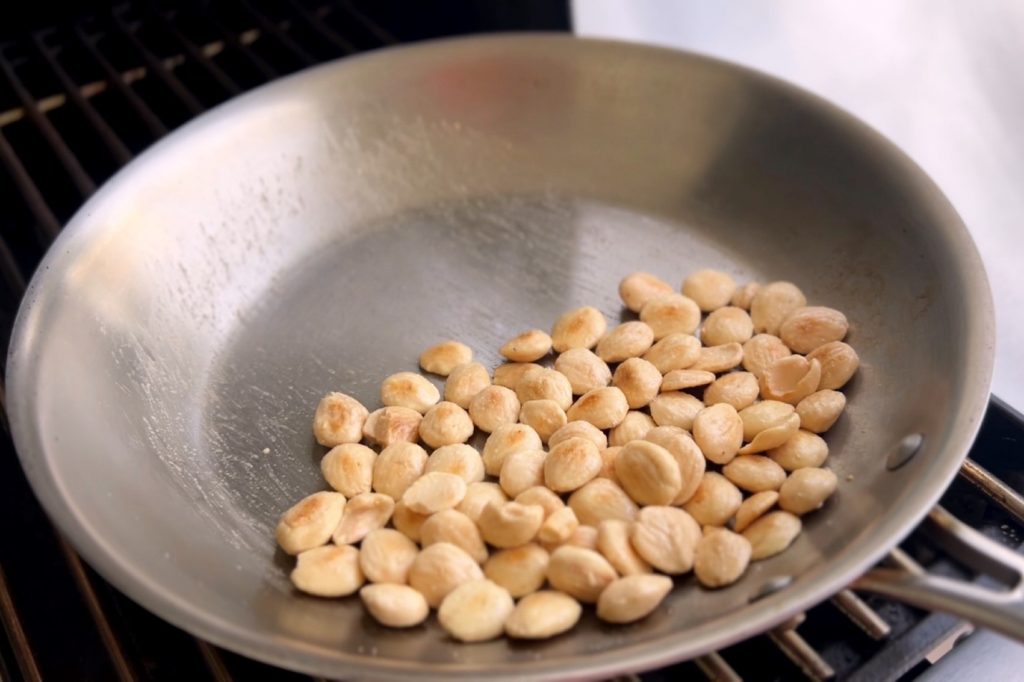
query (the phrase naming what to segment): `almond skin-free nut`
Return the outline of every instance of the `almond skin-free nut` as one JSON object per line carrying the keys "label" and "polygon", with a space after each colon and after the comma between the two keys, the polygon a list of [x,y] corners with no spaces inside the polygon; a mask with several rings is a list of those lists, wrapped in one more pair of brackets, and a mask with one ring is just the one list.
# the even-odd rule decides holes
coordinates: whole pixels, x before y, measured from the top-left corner
{"label": "almond skin-free nut", "polygon": [[469,346],[453,340],[448,340],[435,345],[427,349],[420,355],[419,362],[421,368],[425,371],[447,377],[453,369],[459,365],[471,362],[473,357],[473,351]]}
{"label": "almond skin-free nut", "polygon": [[729,275],[721,271],[710,269],[702,269],[686,277],[682,285],[682,292],[696,303],[702,312],[711,312],[728,305],[736,289],[736,281]]}
{"label": "almond skin-free nut", "polygon": [[820,306],[809,306],[792,310],[779,327],[779,336],[786,345],[796,352],[806,354],[827,343],[840,341],[846,336],[849,326],[847,319],[843,313],[831,308]]}
{"label": "almond skin-free nut", "polygon": [[514,362],[532,362],[538,360],[546,355],[551,351],[552,339],[547,333],[537,329],[533,329],[521,333],[511,339],[502,346],[499,351],[503,357]]}
{"label": "almond skin-free nut", "polygon": [[380,394],[382,405],[389,406],[407,407],[423,414],[440,400],[440,392],[431,382],[424,377],[413,372],[399,372],[386,378],[382,384]]}
{"label": "almond skin-free nut", "polygon": [[586,306],[566,312],[556,321],[551,334],[554,351],[561,353],[573,348],[593,348],[606,331],[607,323],[601,312],[592,306]]}
{"label": "almond skin-free nut", "polygon": [[752,299],[750,311],[755,333],[765,333],[776,335],[783,321],[793,310],[805,306],[807,302],[806,298],[799,288],[789,282],[779,282],[768,283],[761,287]]}
{"label": "almond skin-free nut", "polygon": [[650,273],[642,272],[635,272],[628,275],[621,280],[618,291],[623,302],[631,311],[639,313],[645,304],[650,300],[666,294],[674,293],[673,286]]}
{"label": "almond skin-free nut", "polygon": [[651,327],[641,321],[630,321],[621,324],[614,328],[600,339],[597,344],[596,353],[599,358],[608,363],[620,362],[629,358],[642,356],[652,345],[655,339],[655,334]]}
{"label": "almond skin-free nut", "polygon": [[779,490],[779,505],[783,510],[794,514],[801,515],[820,508],[835,491],[837,486],[837,478],[834,472],[827,469],[809,467],[798,469],[792,472],[782,484]]}
{"label": "almond skin-free nut", "polygon": [[693,334],[700,322],[701,316],[699,307],[694,301],[686,296],[676,293],[671,293],[649,300],[640,311],[640,319],[653,331],[653,340],[659,340],[671,334]]}
{"label": "almond skin-free nut", "polygon": [[859,358],[855,350],[847,344],[841,341],[835,341],[819,346],[808,354],[808,359],[818,360],[821,364],[821,380],[819,384],[819,389],[832,389],[836,390],[843,387],[852,377],[856,372],[859,366]]}
{"label": "almond skin-free nut", "polygon": [[304,498],[289,509],[281,516],[275,532],[277,542],[286,553],[294,555],[326,544],[341,520],[346,502],[345,496],[336,492],[318,492]]}
{"label": "almond skin-free nut", "polygon": [[580,604],[570,596],[561,592],[550,590],[544,590],[526,596],[518,602],[515,609],[505,622],[505,631],[508,636],[519,639],[546,639],[571,630],[579,620],[582,610]]}
{"label": "almond skin-free nut", "polygon": [[703,586],[711,588],[720,588],[734,583],[743,575],[750,561],[752,550],[750,541],[741,535],[725,529],[718,529],[706,535],[698,542],[695,553],[694,572],[698,580]]}
{"label": "almond skin-free nut", "polygon": [[580,397],[567,411],[568,422],[585,421],[590,423],[599,429],[608,429],[613,428],[622,422],[629,410],[628,403],[624,394],[618,387],[605,387],[592,390]]}
{"label": "almond skin-free nut", "polygon": [[597,604],[597,615],[602,620],[618,624],[634,622],[647,616],[655,610],[672,588],[672,580],[666,576],[641,574],[619,578],[604,589],[600,595]]}
{"label": "almond skin-free nut", "polygon": [[323,397],[317,407],[313,422],[313,429],[317,442],[331,448],[345,443],[358,443],[362,438],[364,424],[370,412],[356,399],[340,392],[332,392]]}
{"label": "almond skin-free nut", "polygon": [[591,390],[607,386],[613,377],[607,363],[590,350],[585,348],[574,348],[561,353],[556,359],[554,365],[555,370],[563,375],[568,379],[573,395],[581,395]]}

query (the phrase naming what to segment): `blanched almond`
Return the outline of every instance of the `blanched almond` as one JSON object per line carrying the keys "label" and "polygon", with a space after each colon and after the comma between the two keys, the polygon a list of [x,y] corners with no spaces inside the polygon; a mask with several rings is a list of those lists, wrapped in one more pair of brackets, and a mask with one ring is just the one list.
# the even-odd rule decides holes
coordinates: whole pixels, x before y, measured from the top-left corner
{"label": "blanched almond", "polygon": [[450,371],[445,384],[444,395],[444,400],[455,403],[464,409],[468,408],[472,399],[481,391],[491,385],[490,378],[486,368],[478,362],[470,362],[457,366]]}
{"label": "blanched almond", "polygon": [[572,389],[569,379],[556,370],[545,368],[539,368],[524,375],[517,385],[516,394],[521,403],[536,400],[554,400],[562,410],[567,410],[572,403]]}
{"label": "blanched almond", "polygon": [[547,453],[542,450],[525,450],[511,453],[504,460],[499,480],[500,485],[506,494],[513,498],[532,487],[544,484],[544,469]]}
{"label": "blanched almond", "polygon": [[379,528],[368,533],[362,541],[359,554],[360,567],[366,578],[375,583],[406,583],[410,568],[419,552],[415,543],[399,531],[386,528]]}
{"label": "blanched almond", "polygon": [[533,329],[521,333],[511,339],[502,346],[499,351],[503,357],[514,362],[533,362],[545,356],[550,352],[552,345],[552,338],[546,333],[537,329]]}
{"label": "blanched almond", "polygon": [[454,403],[447,401],[442,401],[428,409],[419,425],[419,437],[429,446],[433,448],[439,448],[450,445],[465,443],[473,435],[474,427],[473,421],[466,411]]}
{"label": "blanched almond", "polygon": [[373,618],[383,625],[394,628],[403,628],[416,626],[423,622],[429,614],[429,608],[422,594],[407,585],[397,584],[377,584],[364,586],[360,591],[360,596],[365,606]]}
{"label": "blanched almond", "polygon": [[779,506],[785,511],[801,515],[820,508],[835,491],[837,486],[837,477],[831,470],[811,467],[798,469],[792,472],[779,489]]}
{"label": "blanched almond", "polygon": [[458,475],[436,471],[422,475],[408,487],[401,498],[412,511],[423,514],[433,514],[446,509],[452,509],[462,501],[466,492],[466,482]]}
{"label": "blanched almond", "polygon": [[618,366],[613,376],[613,385],[619,388],[625,396],[630,409],[636,409],[646,406],[659,392],[662,382],[662,375],[653,364],[640,358],[635,357],[626,360]]}
{"label": "blanched almond", "polygon": [[731,305],[740,308],[744,310],[749,311],[753,298],[759,290],[761,285],[756,282],[750,282],[737,288],[730,301]]}
{"label": "blanched almond", "polygon": [[434,608],[438,607],[449,593],[462,584],[483,578],[483,572],[477,562],[459,546],[445,542],[439,542],[425,547],[416,557],[409,570],[408,577],[410,585],[424,596],[428,605]]}
{"label": "blanched almond", "polygon": [[773,511],[759,518],[748,526],[742,534],[752,544],[751,560],[759,560],[773,556],[785,550],[799,534],[802,526],[800,519],[796,516],[784,511]]}
{"label": "blanched almond", "polygon": [[425,450],[417,444],[405,442],[397,442],[384,448],[377,457],[374,465],[373,478],[373,487],[375,491],[389,496],[396,500],[400,500],[408,487],[422,475],[428,458]]}
{"label": "blanched almond", "polygon": [[631,528],[631,522],[614,519],[603,520],[598,527],[597,549],[607,559],[621,576],[651,573],[651,566],[638,555],[630,540]]}
{"label": "blanched almond", "polygon": [[729,404],[738,411],[743,409],[754,403],[758,397],[760,390],[757,378],[750,372],[732,372],[722,376],[709,385],[704,391],[704,402],[708,405],[723,403]]}
{"label": "blanched almond", "polygon": [[335,492],[316,492],[304,498],[289,509],[282,515],[276,528],[275,535],[278,543],[285,552],[294,555],[327,543],[340,522],[346,502],[345,496]]}
{"label": "blanched almond", "polygon": [[726,478],[741,489],[753,493],[772,490],[779,490],[786,478],[786,474],[782,467],[768,457],[760,455],[740,455],[724,466],[722,472]]}
{"label": "blanched almond", "polygon": [[514,391],[504,387],[491,385],[485,388],[476,394],[470,402],[468,412],[474,424],[482,431],[490,433],[499,427],[505,425],[513,424],[517,422],[521,404]]}
{"label": "blanched almond", "polygon": [[484,573],[488,579],[505,588],[515,598],[523,597],[537,591],[544,585],[549,561],[549,553],[536,543],[529,543],[517,547],[501,550],[491,555],[484,565]]}
{"label": "blanched almond", "polygon": [[713,372],[700,370],[685,369],[683,370],[673,370],[665,374],[660,389],[663,392],[675,391],[707,385],[715,381],[715,375]]}
{"label": "blanched almond", "polygon": [[569,497],[568,504],[574,511],[580,523],[587,526],[598,526],[601,521],[608,519],[633,520],[638,512],[638,507],[620,486],[606,478],[596,478],[575,492]]}
{"label": "blanched almond", "polygon": [[728,305],[736,289],[736,282],[731,276],[724,272],[712,269],[702,269],[685,278],[682,285],[683,294],[693,299],[703,312],[710,312]]}
{"label": "blanched almond", "polygon": [[565,502],[555,493],[543,485],[530,488],[516,496],[515,501],[524,505],[534,505],[541,506],[544,510],[545,519],[552,514],[565,506]]}
{"label": "blanched almond", "polygon": [[317,407],[313,422],[313,431],[317,441],[322,445],[332,447],[345,443],[357,443],[361,440],[364,424],[369,414],[368,410],[356,399],[343,393],[333,392],[323,397]]}
{"label": "blanched almond", "polygon": [[735,343],[743,344],[753,336],[753,324],[749,315],[745,310],[737,307],[728,306],[717,309],[708,316],[701,330],[701,342],[708,346],[714,346]]}
{"label": "blanched almond", "polygon": [[627,308],[638,313],[646,302],[654,298],[667,294],[674,293],[674,289],[671,285],[652,274],[645,272],[635,272],[628,275],[620,282],[618,290],[620,297]]}
{"label": "blanched almond", "polygon": [[706,460],[698,446],[686,432],[675,432],[669,427],[659,427],[648,432],[645,439],[664,448],[673,456],[679,468],[681,480],[681,488],[670,504],[680,505],[688,501],[694,494],[699,486],[706,468]]}
{"label": "blanched almond", "polygon": [[505,457],[512,452],[526,450],[539,450],[544,447],[536,431],[527,425],[519,424],[505,424],[492,431],[486,440],[482,454],[482,459],[487,475],[499,476]]}
{"label": "blanched almond", "polygon": [[483,481],[485,475],[484,468],[480,453],[470,445],[460,443],[438,447],[428,458],[425,466],[424,473],[440,472],[453,474],[462,478],[468,485],[477,482]]}
{"label": "blanched almond", "polygon": [[391,406],[377,409],[369,415],[363,426],[363,435],[371,442],[385,448],[396,443],[415,443],[418,438],[418,429],[423,417],[420,413],[410,408],[395,406]]}
{"label": "blanched almond", "polygon": [[727,464],[737,453],[743,441],[743,422],[735,409],[727,403],[720,403],[704,408],[695,418],[693,424],[693,438],[707,459],[718,464]]}
{"label": "blanched almond", "polygon": [[793,405],[779,401],[769,400],[763,400],[739,411],[739,415],[742,425],[742,438],[746,441],[752,441],[761,431],[784,424],[795,412]]}
{"label": "blanched almond", "polygon": [[776,335],[783,320],[794,310],[806,305],[806,298],[799,288],[789,282],[773,282],[761,287],[752,299],[750,312],[754,326],[755,332]]}
{"label": "blanched almond", "polygon": [[859,358],[855,350],[847,344],[841,341],[836,341],[821,345],[809,353],[807,358],[817,360],[821,363],[822,371],[819,389],[838,389],[844,386],[852,377],[859,367]]}
{"label": "blanched almond", "polygon": [[615,460],[615,473],[622,487],[634,501],[641,505],[666,505],[671,503],[681,490],[682,485],[680,469],[675,459],[667,450],[649,441],[636,440],[626,444]]}
{"label": "blanched almond", "polygon": [[800,355],[793,355],[777,360],[764,370],[760,380],[761,395],[768,400],[777,400],[795,405],[803,399],[818,389],[821,375],[820,363],[814,359],[809,360]]}
{"label": "blanched almond", "polygon": [[754,521],[766,513],[775,505],[780,495],[775,490],[770,490],[757,493],[744,500],[735,514],[735,521],[734,530],[738,533],[743,531]]}
{"label": "blanched almond", "polygon": [[617,579],[603,590],[597,602],[597,615],[602,620],[618,624],[635,622],[647,616],[656,609],[671,590],[673,583],[667,576],[655,575],[633,575]]}
{"label": "blanched almond", "polygon": [[610,383],[612,376],[611,371],[606,363],[589,349],[583,348],[574,348],[561,353],[556,359],[554,365],[555,370],[562,374],[568,379],[573,394],[580,395],[594,389],[606,386]]}
{"label": "blanched almond", "polygon": [[514,600],[505,589],[488,580],[484,579],[466,583],[460,586],[447,595],[438,610],[438,621],[444,630],[456,639],[465,642],[478,642],[493,639],[501,635],[504,630],[504,624],[515,608]]}
{"label": "blanched almond", "polygon": [[698,543],[695,553],[694,572],[699,582],[705,587],[717,588],[732,584],[740,578],[748,566],[752,552],[751,543],[743,536],[725,529],[717,529],[703,537]]}
{"label": "blanched almond", "polygon": [[447,377],[453,369],[459,365],[468,363],[472,361],[473,353],[472,349],[462,343],[452,340],[448,340],[435,345],[427,349],[420,355],[419,362],[421,368],[428,372]]}
{"label": "blanched almond", "polygon": [[693,396],[680,391],[659,393],[650,404],[650,412],[653,419],[658,426],[675,426],[689,431],[696,416],[705,406],[700,400]]}
{"label": "blanched almond", "polygon": [[674,333],[666,336],[655,343],[642,357],[653,364],[664,375],[673,370],[689,368],[699,358],[701,345],[700,341],[691,334]]}
{"label": "blanched almond", "polygon": [[684,509],[701,525],[724,526],[739,508],[742,502],[742,494],[738,488],[722,474],[708,470],[703,476],[700,485],[689,501],[684,505]]}
{"label": "blanched almond", "polygon": [[523,377],[529,372],[535,369],[542,369],[541,365],[534,363],[505,363],[495,368],[493,375],[493,384],[505,387],[515,391]]}
{"label": "blanched almond", "polygon": [[601,360],[609,363],[620,362],[629,358],[641,356],[652,346],[655,336],[650,326],[640,321],[630,321],[621,324],[614,328],[600,339],[597,344],[596,353]]}
{"label": "blanched almond", "polygon": [[786,417],[782,422],[758,432],[750,442],[739,450],[739,455],[750,455],[767,451],[780,446],[789,440],[799,429],[800,418],[794,413]]}
{"label": "blanched almond", "polygon": [[485,506],[492,502],[502,503],[507,502],[508,498],[497,483],[489,482],[477,482],[469,485],[465,496],[456,509],[463,513],[476,523]]}
{"label": "blanched almond", "polygon": [[439,543],[448,543],[456,546],[463,550],[477,563],[482,563],[488,559],[488,551],[476,525],[468,516],[454,509],[447,509],[431,515],[424,523],[421,528],[421,544],[424,549]]}
{"label": "blanched almond", "polygon": [[375,493],[361,493],[348,500],[345,506],[340,523],[334,531],[332,539],[336,545],[354,544],[360,541],[371,531],[385,526],[391,518],[395,504],[393,499],[386,495]]}
{"label": "blanched almond", "polygon": [[584,438],[571,438],[552,447],[543,464],[543,481],[546,486],[556,492],[569,492],[577,489],[595,477],[600,470],[603,462],[598,449],[592,442]]}
{"label": "blanched almond", "polygon": [[602,460],[602,469],[598,472],[597,477],[609,479],[617,483],[618,482],[614,472],[614,461],[621,450],[621,446],[611,446],[599,450]]}
{"label": "blanched almond", "polygon": [[599,429],[610,429],[621,423],[629,409],[628,403],[625,396],[621,390],[615,387],[605,387],[592,390],[580,397],[567,411],[567,417],[570,422],[582,420],[590,423]]}
{"label": "blanched almond", "polygon": [[671,334],[693,334],[700,322],[701,316],[699,307],[693,300],[686,296],[676,293],[671,293],[649,300],[640,311],[640,319],[652,329],[654,339],[661,339]]}
{"label": "blanched almond", "polygon": [[540,542],[548,544],[560,544],[567,541],[578,527],[579,523],[571,507],[565,507],[549,515],[542,524],[536,537]]}
{"label": "blanched almond", "polygon": [[846,405],[846,398],[844,394],[834,390],[827,389],[816,391],[799,402],[796,407],[796,412],[800,419],[800,428],[816,433],[822,433],[830,429],[838,419]]}
{"label": "blanched almond", "polygon": [[727,343],[722,345],[703,347],[700,351],[697,361],[689,368],[693,370],[700,370],[717,373],[728,371],[740,365],[743,358],[743,347],[738,343]]}
{"label": "blanched almond", "polygon": [[597,528],[587,525],[579,525],[568,539],[562,544],[568,546],[573,546],[591,550],[597,551]]}
{"label": "blanched almond", "polygon": [[640,510],[636,521],[631,527],[631,542],[638,555],[658,570],[670,575],[677,575],[689,571],[692,567],[695,548],[701,536],[701,530],[698,522],[685,511],[676,507],[660,506],[649,506]]}
{"label": "blanched almond", "polygon": [[806,354],[827,343],[840,341],[845,337],[849,327],[847,319],[843,313],[831,308],[820,306],[809,306],[792,310],[779,327],[779,336],[787,346],[797,352]]}
{"label": "blanched almond", "polygon": [[364,583],[364,577],[359,566],[359,552],[356,548],[349,546],[326,545],[305,551],[298,555],[296,566],[289,577],[296,588],[308,594],[324,597],[338,597],[350,595],[357,591]]}
{"label": "blanched almond", "polygon": [[520,601],[505,623],[505,631],[508,636],[520,639],[545,639],[571,630],[579,620],[582,610],[580,604],[570,596],[561,592],[546,590],[527,595]]}
{"label": "blanched almond", "polygon": [[828,457],[828,447],[826,441],[816,434],[803,430],[798,430],[794,435],[782,445],[767,452],[768,456],[788,471],[794,471],[801,468],[810,467],[820,467]]}
{"label": "blanched almond", "polygon": [[583,438],[592,441],[600,450],[608,446],[607,437],[601,430],[589,422],[580,420],[575,421],[570,421],[563,427],[559,429],[549,438],[548,445],[552,448],[560,443],[572,438]]}
{"label": "blanched almond", "polygon": [[776,336],[761,333],[756,335],[751,339],[743,344],[743,357],[742,366],[760,380],[765,370],[777,360],[792,355],[790,349]]}
{"label": "blanched almond", "polygon": [[585,603],[595,603],[602,591],[618,577],[616,571],[607,560],[596,551],[570,545],[562,545],[551,554],[547,572],[547,579],[554,588],[566,593]]}
{"label": "blanched almond", "polygon": [[519,417],[520,422],[534,429],[543,442],[548,442],[551,435],[567,423],[566,414],[556,401],[547,399],[529,401],[522,404]]}
{"label": "blanched almond", "polygon": [[608,324],[600,311],[590,306],[585,306],[565,313],[556,321],[551,334],[554,350],[560,353],[573,348],[593,348],[605,332]]}
{"label": "blanched almond", "polygon": [[422,514],[412,511],[400,500],[395,504],[391,520],[395,528],[407,537],[415,542],[419,542],[421,538],[420,534],[422,526],[431,515],[426,514]]}
{"label": "blanched almond", "polygon": [[491,502],[481,512],[478,523],[482,536],[487,543],[499,548],[509,548],[525,544],[533,540],[545,517],[544,509],[537,505],[525,505],[514,502],[499,503]]}
{"label": "blanched almond", "polygon": [[348,497],[352,497],[361,493],[368,492],[372,489],[372,479],[374,463],[378,454],[366,446],[356,443],[346,443],[333,448],[325,455],[320,464],[322,473],[327,483],[334,489]]}
{"label": "blanched almond", "polygon": [[636,411],[630,411],[622,422],[609,432],[609,445],[614,446],[623,446],[631,441],[643,439],[650,430],[656,426],[652,418],[647,413]]}
{"label": "blanched almond", "polygon": [[382,384],[380,395],[382,404],[386,406],[394,406],[410,408],[422,414],[440,400],[440,392],[431,382],[424,377],[413,372],[399,372],[386,378]]}

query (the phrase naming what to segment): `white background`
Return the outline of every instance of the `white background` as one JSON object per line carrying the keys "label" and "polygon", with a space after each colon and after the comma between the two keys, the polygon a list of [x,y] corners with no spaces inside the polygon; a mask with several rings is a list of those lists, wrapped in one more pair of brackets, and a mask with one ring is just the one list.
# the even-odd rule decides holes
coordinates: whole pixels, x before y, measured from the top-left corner
{"label": "white background", "polygon": [[751,66],[794,82],[853,112],[901,146],[944,190],[970,229],[985,262],[997,309],[997,356],[993,392],[1024,412],[1024,0],[573,0],[574,26],[578,34],[631,40],[685,48]]}

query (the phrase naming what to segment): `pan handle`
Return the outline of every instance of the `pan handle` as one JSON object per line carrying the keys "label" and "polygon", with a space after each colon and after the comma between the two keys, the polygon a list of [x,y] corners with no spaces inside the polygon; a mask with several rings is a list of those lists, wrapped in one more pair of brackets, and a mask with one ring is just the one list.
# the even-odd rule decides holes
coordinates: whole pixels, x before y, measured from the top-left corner
{"label": "pan handle", "polygon": [[1009,589],[1001,591],[951,578],[927,574],[914,561],[900,560],[901,550],[894,550],[895,567],[873,569],[852,584],[851,588],[879,594],[923,609],[946,612],[963,618],[979,626],[990,629],[1024,643],[1024,557],[988,538],[957,519],[939,505],[930,512],[925,530],[932,539],[961,563],[1006,585]]}

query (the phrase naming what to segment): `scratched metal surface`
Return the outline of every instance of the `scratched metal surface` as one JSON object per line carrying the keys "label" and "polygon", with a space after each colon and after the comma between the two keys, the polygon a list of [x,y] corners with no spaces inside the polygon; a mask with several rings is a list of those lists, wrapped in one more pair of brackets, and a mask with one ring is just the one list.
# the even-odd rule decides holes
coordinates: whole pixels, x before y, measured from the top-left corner
{"label": "scratched metal surface", "polygon": [[[953,477],[985,407],[991,368],[992,304],[976,251],[953,210],[928,180],[890,145],[852,119],[798,90],[725,64],[672,52],[551,36],[464,40],[389,51],[316,69],[234,101],[167,138],[110,182],[67,227],[34,278],[12,342],[8,378],[12,428],[31,483],[60,528],[107,579],[158,614],[214,642],[264,660],[329,676],[603,675],[670,662],[744,638],[831,594],[877,559],[919,520]],[[288,560],[272,546],[272,528],[281,510],[322,485],[309,424],[316,401],[326,390],[344,390],[375,406],[378,382],[390,372],[413,368],[420,349],[448,336],[470,343],[491,367],[500,341],[528,326],[546,327],[564,309],[589,302],[617,320],[616,284],[623,274],[642,267],[675,282],[702,266],[721,267],[743,280],[792,279],[816,302],[846,310],[863,367],[851,387],[849,412],[829,436],[841,488],[829,512],[814,516],[791,551],[753,567],[733,588],[708,593],[683,580],[664,608],[640,624],[612,629],[587,616],[575,633],[535,646],[498,641],[466,647],[449,641],[434,624],[402,632],[375,627],[355,599],[326,601],[294,595],[287,582]],[[884,454],[910,431],[927,435],[923,452],[896,473],[884,470]],[[747,605],[768,579],[795,575],[791,588]]]}

